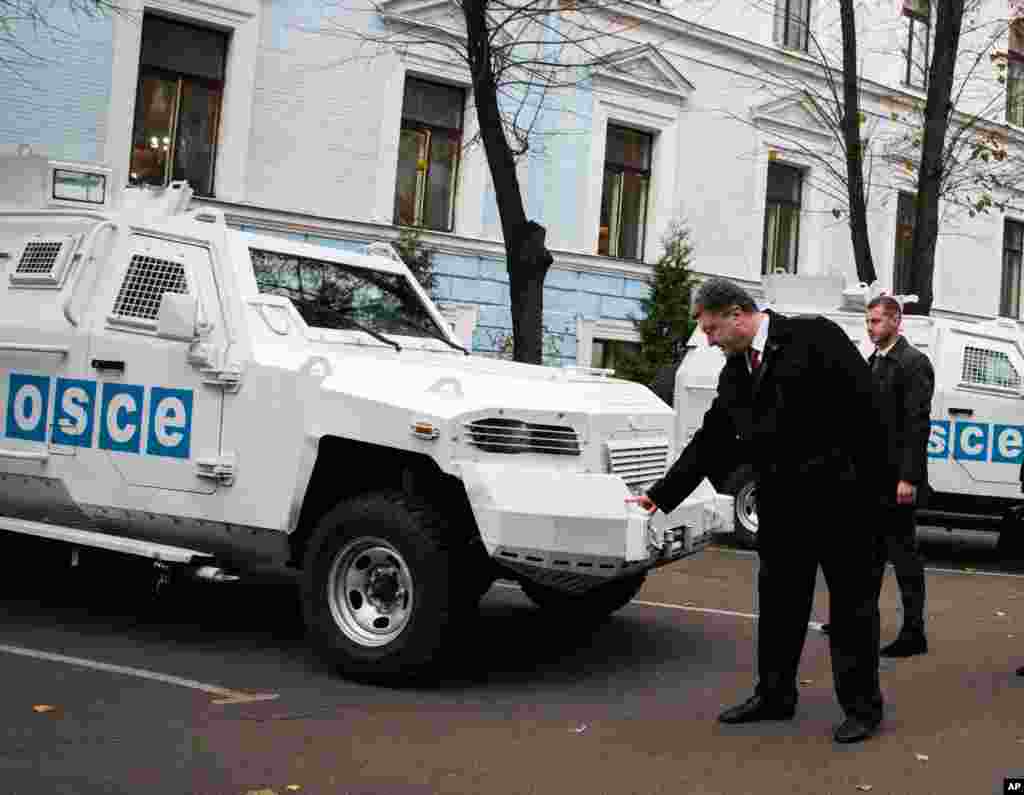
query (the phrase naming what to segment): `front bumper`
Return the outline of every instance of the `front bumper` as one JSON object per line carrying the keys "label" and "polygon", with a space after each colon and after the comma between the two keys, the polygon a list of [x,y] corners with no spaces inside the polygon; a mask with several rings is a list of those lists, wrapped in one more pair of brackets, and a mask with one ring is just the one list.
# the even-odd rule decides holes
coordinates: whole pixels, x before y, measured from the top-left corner
{"label": "front bumper", "polygon": [[667,516],[658,512],[653,516],[624,501],[631,493],[621,478],[615,475],[514,468],[491,463],[461,462],[461,474],[482,539],[490,555],[501,564],[528,578],[569,591],[583,591],[615,578],[633,575],[696,553],[710,542],[714,533],[732,531],[732,497],[697,492]]}

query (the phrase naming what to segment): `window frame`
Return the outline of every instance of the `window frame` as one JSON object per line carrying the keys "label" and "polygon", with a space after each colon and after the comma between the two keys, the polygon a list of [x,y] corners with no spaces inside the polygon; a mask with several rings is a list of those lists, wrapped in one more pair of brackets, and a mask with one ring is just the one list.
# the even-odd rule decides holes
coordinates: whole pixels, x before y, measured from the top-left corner
{"label": "window frame", "polygon": [[[597,255],[617,259],[643,263],[647,237],[647,228],[650,211],[651,192],[655,142],[656,137],[654,133],[626,125],[609,121],[606,125],[604,163],[601,178],[601,193],[598,209],[598,234]],[[612,253],[611,226],[609,223],[609,244],[607,253],[600,252],[601,240],[600,233],[604,200],[605,181],[610,171],[619,178],[618,226],[618,240],[615,248],[621,251],[623,189],[626,175],[638,176],[646,180],[643,202],[643,216],[640,220],[636,256],[628,256],[618,253]],[[648,141],[646,169],[640,169],[609,161],[608,156],[608,141],[613,128],[646,137]]]}
{"label": "window frame", "polygon": [[[916,13],[904,12],[904,16],[908,21],[906,46],[904,57],[905,62],[904,83],[907,87],[923,90],[927,90],[931,51],[931,32],[930,5],[929,1],[929,15],[925,16]],[[914,62],[915,25],[923,26],[925,30],[924,41],[924,54],[922,76],[920,84],[912,81]]]}
{"label": "window frame", "polygon": [[913,191],[905,190],[899,190],[897,194],[897,202],[895,218],[894,249],[892,280],[892,290],[894,295],[909,294],[913,284],[912,262],[904,263],[900,258],[901,249],[899,236],[901,227],[900,218],[901,203],[905,200],[911,203],[910,241],[909,246],[912,254],[914,229],[916,224],[916,195]]}
{"label": "window frame", "polygon": [[[766,172],[764,211],[762,238],[762,255],[760,272],[762,276],[778,271],[768,269],[768,240],[769,212],[772,205],[786,205],[791,209],[796,209],[796,231],[793,241],[793,268],[784,272],[795,275],[799,272],[801,219],[802,220],[806,179],[805,168],[791,163],[769,160]],[[769,185],[772,166],[790,170],[798,174],[799,184],[798,193],[799,201],[773,199],[769,198]]]}
{"label": "window frame", "polygon": [[589,368],[593,355],[593,344],[594,340],[626,342],[638,344],[642,342],[641,336],[632,321],[606,318],[594,319],[586,319],[580,316],[576,322],[576,366],[582,368]]}
{"label": "window frame", "polygon": [[[141,101],[142,80],[147,77],[154,77],[158,79],[176,80],[177,84],[170,143],[167,157],[166,180],[161,186],[165,186],[174,180],[174,159],[178,141],[181,119],[180,114],[183,91],[183,82],[187,81],[208,88],[217,88],[221,92],[213,123],[217,131],[212,153],[209,177],[210,193],[203,193],[189,181],[189,185],[194,189],[196,197],[215,198],[218,155],[221,147],[221,124],[223,116],[224,92],[225,81],[189,75],[162,68],[140,64],[137,80],[136,109]],[[134,147],[135,135],[135,121],[133,120],[131,140]],[[132,184],[131,179],[131,155],[129,161],[129,175],[128,184]]]}
{"label": "window frame", "polygon": [[[397,148],[393,200],[392,224],[396,226],[404,226],[431,231],[453,233],[456,228],[456,211],[464,157],[463,139],[465,134],[467,91],[463,86],[425,78],[413,73],[406,73],[402,82],[403,95],[399,128],[399,144]],[[450,180],[450,194],[446,228],[437,228],[424,225],[422,221],[425,214],[430,172],[432,142],[435,132],[458,141],[458,152]],[[460,127],[452,128],[430,124],[406,116],[404,93],[410,80],[442,87],[460,92],[461,98],[458,109]],[[414,222],[410,224],[401,223],[398,216],[399,168],[402,133],[407,130],[426,132],[428,141],[427,148],[427,168],[417,180],[414,215]]]}
{"label": "window frame", "polygon": [[[777,30],[775,43],[784,49],[807,53],[809,49],[811,6],[812,0],[802,0],[806,4],[806,11],[803,19],[798,22],[803,25],[802,41],[795,44],[789,42],[791,35],[791,26],[795,26],[797,20],[791,12],[791,5],[800,0],[776,0],[775,9],[776,20],[781,19],[781,29]],[[782,10],[780,15],[780,6]]]}
{"label": "window frame", "polygon": [[1008,124],[1024,128],[1024,53],[1018,53],[1014,51],[1010,51],[1007,58],[1006,81],[1006,106],[1005,119]]}
{"label": "window frame", "polygon": [[[1002,268],[1001,272],[1000,303],[999,316],[1020,319],[1022,277],[1022,268],[1024,268],[1024,222],[1016,219],[1004,218]],[[1014,252],[1018,258],[1016,269],[1015,285],[1008,284],[1011,280],[1007,264],[1008,256]],[[1020,238],[1020,248],[1012,249],[1008,245],[1010,226],[1017,227]]]}
{"label": "window frame", "polygon": [[[228,66],[232,47],[232,35],[214,26],[168,17],[158,13],[152,13],[147,7],[139,30],[140,42],[136,65],[134,101],[129,146],[128,165],[125,184],[133,185],[131,176],[139,108],[142,100],[142,90],[143,80],[148,77],[176,82],[176,92],[170,132],[170,139],[164,181],[161,186],[165,186],[174,181],[174,165],[175,155],[180,138],[181,108],[184,81],[219,92],[219,99],[211,123],[215,133],[208,178],[209,193],[201,192],[196,184],[189,183],[197,197],[215,198],[217,194],[217,170],[223,139],[223,125]],[[217,79],[188,74],[163,67],[142,63],[145,24],[148,19],[157,19],[183,27],[197,29],[220,35],[223,45],[223,76]]]}

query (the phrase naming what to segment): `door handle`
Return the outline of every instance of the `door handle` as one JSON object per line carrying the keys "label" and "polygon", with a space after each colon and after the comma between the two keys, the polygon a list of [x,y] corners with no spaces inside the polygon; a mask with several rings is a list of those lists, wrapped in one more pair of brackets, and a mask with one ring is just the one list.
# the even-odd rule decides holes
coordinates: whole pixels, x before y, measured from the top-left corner
{"label": "door handle", "polygon": [[122,360],[93,359],[91,363],[94,369],[104,371],[116,371],[120,373],[123,373],[125,369],[125,362]]}
{"label": "door handle", "polygon": [[967,408],[949,408],[948,413],[953,416],[966,416],[968,417],[973,416],[973,409]]}

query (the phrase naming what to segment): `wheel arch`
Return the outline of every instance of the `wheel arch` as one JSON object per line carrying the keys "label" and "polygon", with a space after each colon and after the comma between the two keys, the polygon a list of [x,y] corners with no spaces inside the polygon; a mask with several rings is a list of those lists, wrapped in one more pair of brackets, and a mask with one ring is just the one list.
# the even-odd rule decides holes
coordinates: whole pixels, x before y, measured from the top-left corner
{"label": "wheel arch", "polygon": [[296,527],[289,536],[290,566],[301,567],[307,546],[320,519],[344,500],[375,491],[401,491],[428,503],[449,519],[449,528],[471,545],[482,544],[470,504],[461,480],[444,472],[430,456],[332,435],[326,435],[319,440],[310,478],[303,497]]}

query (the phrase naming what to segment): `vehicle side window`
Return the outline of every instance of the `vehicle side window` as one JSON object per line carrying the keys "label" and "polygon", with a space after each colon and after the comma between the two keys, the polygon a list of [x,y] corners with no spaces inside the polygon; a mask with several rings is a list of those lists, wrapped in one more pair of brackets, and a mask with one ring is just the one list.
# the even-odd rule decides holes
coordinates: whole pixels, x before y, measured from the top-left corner
{"label": "vehicle side window", "polygon": [[149,321],[157,321],[161,299],[164,293],[189,294],[189,289],[184,263],[135,253],[132,258],[116,298],[112,312],[116,318]]}
{"label": "vehicle side window", "polygon": [[106,321],[109,326],[142,333],[156,333],[161,303],[165,293],[196,296],[198,303],[198,322],[219,321],[218,295],[210,251],[204,246],[176,241],[143,234],[135,234],[129,260],[107,298]]}
{"label": "vehicle side window", "polygon": [[1009,389],[1019,390],[1021,386],[1021,376],[1014,367],[1006,353],[998,351],[971,346],[966,346],[964,350],[962,380],[970,384],[999,387]]}

